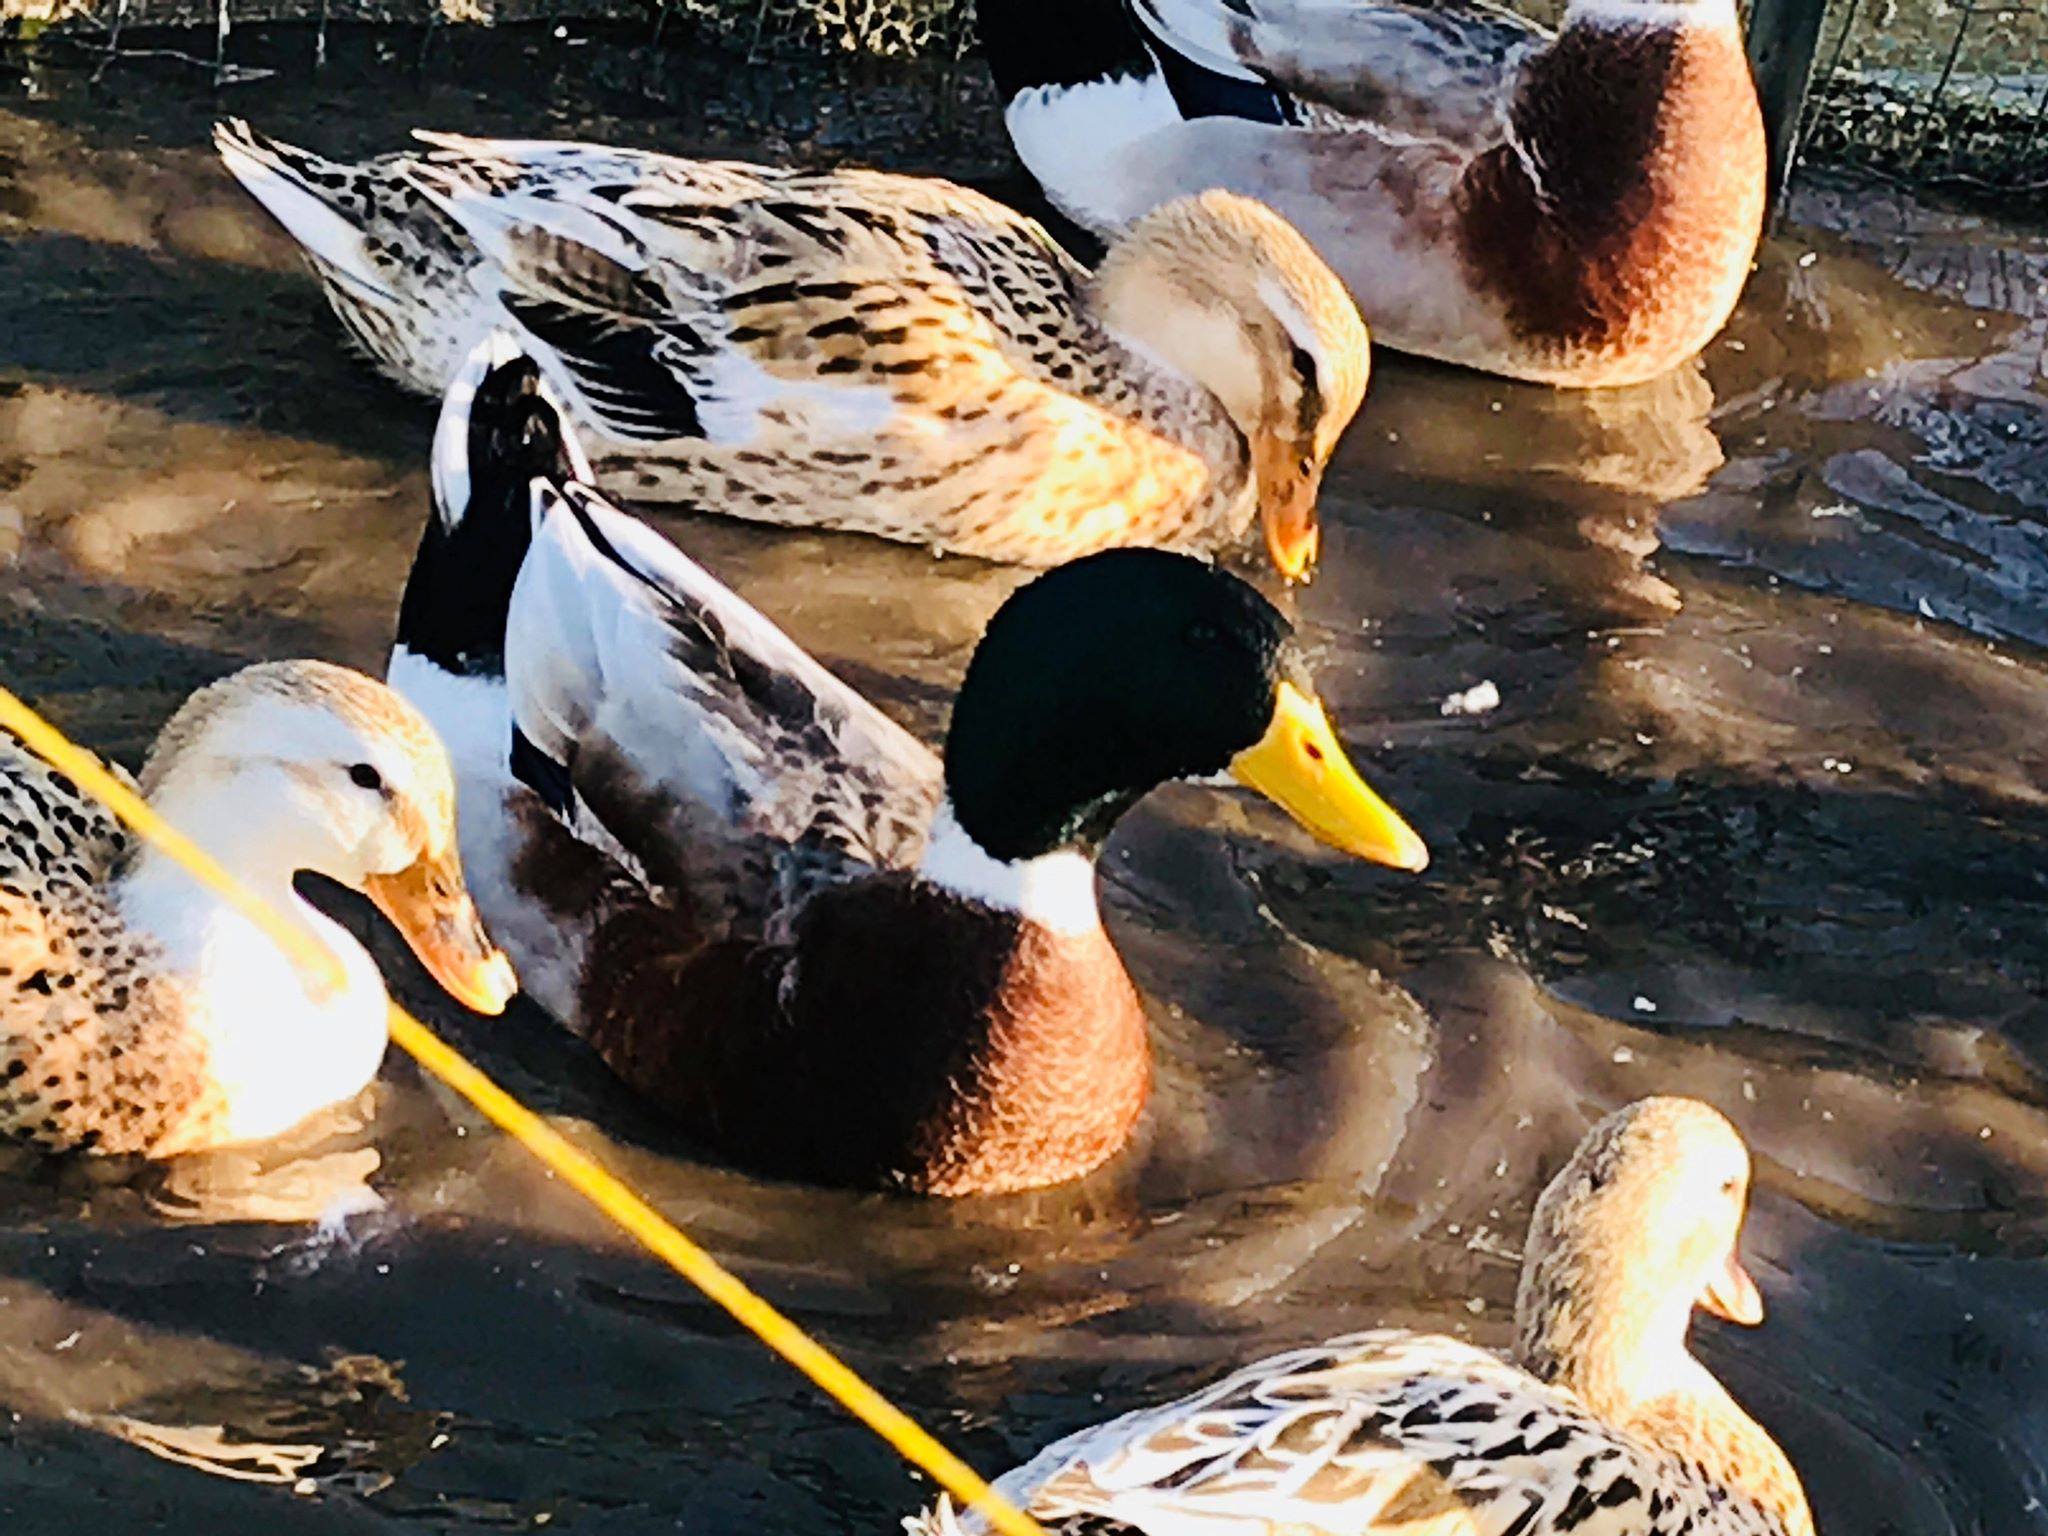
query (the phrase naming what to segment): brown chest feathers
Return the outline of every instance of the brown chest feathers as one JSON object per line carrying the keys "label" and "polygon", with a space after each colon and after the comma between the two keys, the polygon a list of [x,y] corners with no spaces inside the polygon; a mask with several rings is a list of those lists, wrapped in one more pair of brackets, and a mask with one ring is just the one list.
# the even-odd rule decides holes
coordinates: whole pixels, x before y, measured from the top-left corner
{"label": "brown chest feathers", "polygon": [[1471,163],[1459,188],[1462,254],[1479,287],[1493,294],[1535,360],[1528,376],[1585,384],[1620,384],[1651,377],[1689,358],[1717,333],[1738,299],[1761,233],[1766,183],[1765,140],[1753,81],[1735,28],[1623,26],[1610,21],[1579,21],[1525,69],[1514,101],[1511,138]]}
{"label": "brown chest feathers", "polygon": [[1124,1145],[1144,1104],[1151,1073],[1145,1022],[1137,994],[1104,932],[1069,936],[944,895],[905,876],[880,876],[823,892],[805,907],[787,947],[739,939],[694,940],[685,917],[640,903],[602,921],[586,953],[581,1001],[585,1035],[616,1073],[718,1153],[764,1173],[836,1184],[953,1196],[1014,1191],[1073,1179],[1104,1163]]}

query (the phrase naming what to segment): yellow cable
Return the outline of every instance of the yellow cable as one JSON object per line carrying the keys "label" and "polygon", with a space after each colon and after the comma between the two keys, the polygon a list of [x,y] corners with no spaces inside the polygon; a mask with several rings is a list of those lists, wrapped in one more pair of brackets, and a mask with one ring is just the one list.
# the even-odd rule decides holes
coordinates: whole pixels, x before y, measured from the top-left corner
{"label": "yellow cable", "polygon": [[[961,1503],[978,1511],[1006,1536],[1047,1536],[1041,1527],[831,1353],[724,1267],[588,1154],[583,1152],[395,1002],[389,1008],[390,1038],[645,1247],[683,1276]],[[343,971],[337,958],[306,929],[290,921],[244,888],[207,853],[164,821],[137,795],[8,690],[0,686],[0,727],[11,732],[134,831],[252,921],[301,966],[338,984]]]}

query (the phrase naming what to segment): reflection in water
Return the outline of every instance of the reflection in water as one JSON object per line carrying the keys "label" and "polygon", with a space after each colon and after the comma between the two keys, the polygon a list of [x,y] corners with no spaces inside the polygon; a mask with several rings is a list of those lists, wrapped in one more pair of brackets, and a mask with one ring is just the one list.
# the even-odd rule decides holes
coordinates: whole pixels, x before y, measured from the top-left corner
{"label": "reflection in water", "polygon": [[[1703,1324],[1699,1347],[1801,1463],[1824,1531],[1922,1535],[2048,1531],[2048,1357],[2032,1321],[2048,1303],[2048,1105],[2043,612],[2048,242],[1854,190],[1809,192],[1704,365],[1634,391],[1567,397],[1381,356],[1371,396],[1327,480],[1325,570],[1292,604],[1349,741],[1438,853],[1426,877],[1406,881],[1325,855],[1267,807],[1204,788],[1164,792],[1128,819],[1104,860],[1105,909],[1152,1008],[1161,1084],[1141,1145],[1077,1187],[1000,1200],[927,1204],[763,1184],[705,1165],[543,1017],[453,1018],[398,944],[350,904],[402,994],[985,1467],[1001,1466],[1106,1411],[1191,1387],[1221,1361],[1384,1320],[1502,1342],[1529,1202],[1587,1125],[1626,1098],[1677,1088],[1728,1110],[1758,1152],[1763,1176],[1748,1249],[1772,1315],[1755,1335]],[[293,1143],[141,1173],[76,1164],[9,1167],[0,1193],[0,1399],[18,1412],[0,1513],[28,1533],[71,1531],[87,1498],[122,1527],[435,1530],[551,1521],[582,1530],[882,1530],[923,1496],[890,1456],[398,1061],[370,1100]],[[184,691],[254,655],[311,653],[376,667],[420,518],[431,413],[350,358],[285,238],[234,190],[204,145],[216,99],[184,77],[125,74],[116,93],[46,73],[44,99],[0,112],[0,653],[6,675],[92,743],[131,760]],[[662,526],[929,739],[974,638],[1018,574],[864,541],[670,516]],[[462,131],[579,133],[670,147],[748,148],[622,109],[509,31],[438,72],[364,93],[339,35],[335,70],[238,90],[233,106],[265,128],[355,153],[398,143],[415,120]],[[254,1470],[331,1496],[294,1501],[236,1478]],[[1498,708],[1445,714],[1443,701],[1485,682]],[[592,44],[578,70],[618,80],[620,51]]]}

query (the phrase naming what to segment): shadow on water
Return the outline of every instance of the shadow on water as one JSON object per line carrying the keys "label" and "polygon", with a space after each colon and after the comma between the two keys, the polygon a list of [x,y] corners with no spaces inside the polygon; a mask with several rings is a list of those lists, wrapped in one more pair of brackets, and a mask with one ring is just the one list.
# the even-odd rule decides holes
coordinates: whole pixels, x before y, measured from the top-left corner
{"label": "shadow on water", "polygon": [[[705,1163],[530,1006],[493,1021],[457,1015],[361,904],[336,896],[411,1002],[984,1467],[1006,1466],[1063,1430],[1203,1380],[1222,1361],[1381,1321],[1503,1340],[1529,1204],[1590,1120],[1640,1093],[1682,1089],[1726,1108],[1758,1149],[1761,1187],[1747,1246],[1772,1314],[1756,1332],[1702,1323],[1700,1350],[1788,1444],[1827,1532],[1936,1536],[2048,1531],[2041,1313],[2048,1308],[2048,1095],[2044,1042],[2048,667],[2041,652],[2048,241],[1860,187],[1806,188],[1729,330],[1698,366],[1636,391],[1568,397],[1387,357],[1325,488],[1326,568],[1290,605],[1360,763],[1432,841],[1432,870],[1410,881],[1328,857],[1266,806],[1198,787],[1164,791],[1128,819],[1104,858],[1105,908],[1151,1006],[1161,1085],[1138,1147],[1076,1187],[1006,1200],[924,1204],[766,1184]],[[0,1514],[14,1530],[255,1528],[305,1533],[555,1527],[594,1532],[888,1529],[924,1490],[679,1281],[644,1263],[465,1110],[396,1059],[374,1090],[284,1146],[151,1171],[21,1163],[0,1175]],[[132,763],[184,691],[254,656],[315,653],[376,668],[424,507],[430,404],[401,396],[348,354],[286,240],[240,197],[204,145],[219,110],[339,155],[397,146],[414,123],[944,169],[1002,185],[986,136],[931,125],[896,85],[822,102],[786,74],[685,61],[665,84],[651,51],[502,31],[441,36],[422,72],[373,35],[336,33],[332,71],[308,75],[303,32],[236,41],[281,75],[218,97],[185,72],[121,67],[100,84],[36,60],[0,117],[0,664],[87,742]],[[1019,575],[867,541],[670,518],[664,528],[930,740],[984,620]]]}

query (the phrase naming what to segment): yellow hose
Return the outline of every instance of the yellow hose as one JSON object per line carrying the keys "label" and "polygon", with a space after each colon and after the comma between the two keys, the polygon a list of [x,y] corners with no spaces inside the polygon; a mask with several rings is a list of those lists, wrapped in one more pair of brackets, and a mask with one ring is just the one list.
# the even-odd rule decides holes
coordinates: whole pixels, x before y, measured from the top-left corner
{"label": "yellow hose", "polygon": [[[678,1272],[961,1503],[977,1511],[1005,1536],[1047,1536],[1043,1529],[839,1359],[737,1278],[633,1191],[393,1001],[389,1009],[390,1038],[657,1257]],[[14,694],[0,686],[0,724],[129,827],[263,930],[301,968],[334,986],[344,975],[339,960],[306,929],[291,922],[245,889],[207,853],[167,823],[93,756],[71,742]]]}

